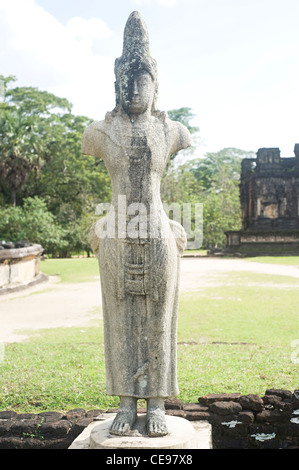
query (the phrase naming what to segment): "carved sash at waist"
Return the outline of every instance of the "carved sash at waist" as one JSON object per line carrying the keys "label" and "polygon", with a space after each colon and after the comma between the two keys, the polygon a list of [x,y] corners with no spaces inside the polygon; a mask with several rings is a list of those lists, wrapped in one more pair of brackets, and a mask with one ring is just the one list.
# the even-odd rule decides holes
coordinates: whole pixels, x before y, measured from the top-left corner
{"label": "carved sash at waist", "polygon": [[105,276],[110,273],[115,281],[118,289],[118,295],[120,299],[124,299],[126,294],[137,295],[150,295],[154,301],[158,301],[158,288],[166,274],[169,265],[176,263],[177,253],[175,245],[167,240],[139,240],[117,239],[104,239],[101,245],[100,257],[102,266],[106,265],[109,269],[109,273],[103,268],[101,275]]}

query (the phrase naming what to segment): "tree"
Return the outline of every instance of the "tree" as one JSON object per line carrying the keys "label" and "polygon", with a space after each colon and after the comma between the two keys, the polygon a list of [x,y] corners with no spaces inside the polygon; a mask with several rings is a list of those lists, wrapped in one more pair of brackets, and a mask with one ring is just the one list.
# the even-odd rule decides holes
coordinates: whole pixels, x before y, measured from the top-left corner
{"label": "tree", "polygon": [[203,218],[204,244],[205,248],[223,247],[225,243],[225,231],[230,230],[238,230],[241,226],[241,212],[239,196],[239,185],[241,170],[241,164],[243,157],[251,158],[254,153],[233,148],[227,148],[215,153],[207,153],[205,157],[191,161],[190,169],[198,183],[198,198],[203,204]]}
{"label": "tree", "polygon": [[172,165],[164,176],[162,180],[161,189],[161,197],[162,201],[170,205],[174,202],[179,203],[189,202],[193,202],[197,199],[198,187],[198,182],[194,175],[190,170],[190,162],[187,162],[186,164],[176,167]]}
{"label": "tree", "polygon": [[43,144],[38,131],[38,127],[32,117],[25,116],[14,110],[3,110],[0,114],[0,180],[6,184],[10,190],[11,194],[11,202],[14,207],[16,204],[16,194],[23,189],[30,171],[34,170],[36,176],[38,175],[42,164],[42,150]]}
{"label": "tree", "polygon": [[10,89],[8,87],[10,83],[16,80],[13,76],[8,77],[0,76],[4,84],[5,91],[4,100],[1,104],[0,109],[0,181],[3,187],[7,186],[11,193],[11,202],[15,207],[17,193],[22,191],[30,173],[33,169],[36,178],[39,175],[44,159],[51,151],[49,145],[51,141],[55,141],[55,137],[52,132],[53,128],[53,110],[68,111],[71,109],[71,104],[67,100],[59,98],[52,94],[40,91],[36,88],[26,87]]}
{"label": "tree", "polygon": [[[93,219],[97,203],[110,201],[111,195],[111,185],[109,175],[102,161],[81,154],[81,143],[84,130],[91,120],[84,116],[76,116],[71,113],[71,104],[66,100],[31,87],[10,88],[16,78],[0,76],[5,85],[5,100],[0,105],[0,204],[8,204],[10,199],[22,206],[28,198],[37,196],[45,203],[47,208],[54,217],[61,230],[62,244],[59,249],[59,255],[68,256],[75,250],[89,249],[87,237],[87,223]],[[10,197],[11,190],[15,194]]]}
{"label": "tree", "polygon": [[56,222],[55,217],[48,210],[45,202],[41,199],[35,197],[25,199],[23,206],[12,207],[8,206],[0,207],[0,230],[1,238],[9,241],[16,242],[21,240],[25,240],[29,242],[41,244],[47,253],[57,253],[63,249],[66,244],[63,231]]}
{"label": "tree", "polygon": [[[178,165],[174,164],[174,160],[178,154],[178,152],[172,155],[170,160],[167,165],[164,175],[161,182],[161,197],[163,202],[170,204],[173,202],[188,202],[192,197],[195,190],[195,186],[197,182],[194,176],[190,171],[190,166],[189,162]],[[179,122],[188,128],[189,132],[194,136],[197,136],[199,129],[198,127],[192,126],[190,122],[195,116],[191,111],[191,108],[187,107],[183,107],[178,109],[172,109],[167,112],[170,119]],[[194,147],[190,148],[180,152],[180,154],[185,153],[187,154],[194,151]]]}
{"label": "tree", "polygon": [[241,167],[241,162],[243,158],[252,158],[254,152],[250,152],[234,148],[226,148],[214,153],[207,153],[203,158],[194,159],[191,163],[191,170],[197,180],[203,188],[208,189],[214,186],[217,180],[217,185],[221,184],[218,189],[224,189],[228,181],[228,179],[239,180]]}
{"label": "tree", "polygon": [[87,246],[87,221],[92,219],[98,203],[111,201],[111,185],[108,173],[103,163],[94,157],[81,154],[81,144],[83,131],[90,120],[84,117],[65,114],[52,125],[55,138],[51,147],[52,153],[46,157],[39,179],[36,179],[32,173],[23,192],[25,197],[35,194],[44,199],[49,209],[55,216],[58,223],[64,229],[66,244],[60,255],[64,257],[70,256],[73,251],[88,251]]}
{"label": "tree", "polygon": [[54,114],[70,113],[72,108],[71,104],[67,99],[58,97],[57,96],[46,91],[42,91],[34,87],[17,87],[12,89],[7,89],[5,93],[5,100],[6,104],[16,109],[21,113],[28,116],[35,116],[41,118],[47,118]]}
{"label": "tree", "polygon": [[168,204],[175,202],[180,204],[185,203],[199,203],[203,204],[203,248],[208,248],[223,247],[225,243],[225,230],[238,230],[241,225],[241,213],[239,195],[239,182],[241,170],[241,162],[244,157],[252,157],[254,153],[232,148],[227,148],[215,153],[207,153],[204,157],[195,159],[190,159],[183,165],[176,166],[171,165],[164,177],[161,187],[162,200]]}

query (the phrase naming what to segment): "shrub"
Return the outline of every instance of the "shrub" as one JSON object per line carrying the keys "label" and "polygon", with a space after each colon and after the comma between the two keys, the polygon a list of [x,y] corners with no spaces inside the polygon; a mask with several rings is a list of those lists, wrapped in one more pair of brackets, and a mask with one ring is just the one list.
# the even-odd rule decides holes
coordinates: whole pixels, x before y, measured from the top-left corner
{"label": "shrub", "polygon": [[5,206],[0,207],[0,239],[15,242],[21,240],[25,240],[29,242],[41,244],[47,253],[53,253],[64,247],[67,242],[63,240],[64,232],[62,228],[57,224],[54,215],[48,211],[46,204],[43,200],[37,197],[29,198],[23,200],[24,203],[22,207]]}

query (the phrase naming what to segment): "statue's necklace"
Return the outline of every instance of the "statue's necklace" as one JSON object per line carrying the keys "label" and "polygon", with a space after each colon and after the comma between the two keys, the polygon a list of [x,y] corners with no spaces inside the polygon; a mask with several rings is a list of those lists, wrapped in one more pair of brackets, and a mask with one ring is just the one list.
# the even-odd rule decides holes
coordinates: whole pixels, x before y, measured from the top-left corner
{"label": "statue's necklace", "polygon": [[[125,135],[122,132],[122,140],[126,142],[129,140],[131,145],[124,145],[123,150],[126,157],[129,161],[136,163],[141,161],[145,158],[147,151],[149,147],[146,136],[149,125],[149,123],[144,123],[140,126],[135,124],[132,128],[132,133]],[[131,123],[134,124],[134,120],[130,119]]]}

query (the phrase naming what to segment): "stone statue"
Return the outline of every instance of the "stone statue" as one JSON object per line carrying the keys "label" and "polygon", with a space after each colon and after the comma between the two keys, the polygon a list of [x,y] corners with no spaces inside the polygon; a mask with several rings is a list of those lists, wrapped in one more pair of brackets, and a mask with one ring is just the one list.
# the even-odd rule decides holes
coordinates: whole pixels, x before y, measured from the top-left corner
{"label": "stone statue", "polygon": [[[152,437],[167,435],[164,404],[165,398],[178,395],[176,368],[176,344],[180,258],[186,245],[186,235],[183,226],[167,218],[160,197],[160,182],[167,163],[172,154],[191,145],[190,132],[179,122],[171,121],[165,112],[156,111],[157,87],[156,61],[150,57],[148,35],[146,25],[138,12],[134,12],[129,16],[124,32],[123,55],[115,61],[115,76],[116,108],[106,114],[105,120],[92,123],[84,132],[82,146],[83,154],[93,155],[103,160],[110,174],[113,193],[111,208],[108,214],[92,227],[90,234],[91,245],[99,261],[101,280],[107,386],[107,394],[120,396],[119,410],[109,432],[118,435],[130,435],[137,416],[137,399],[147,399],[147,434]],[[103,236],[103,227],[112,221],[115,230]],[[136,222],[136,209],[139,230],[129,232],[129,227]],[[120,221],[123,215],[127,230],[123,230]]]}

